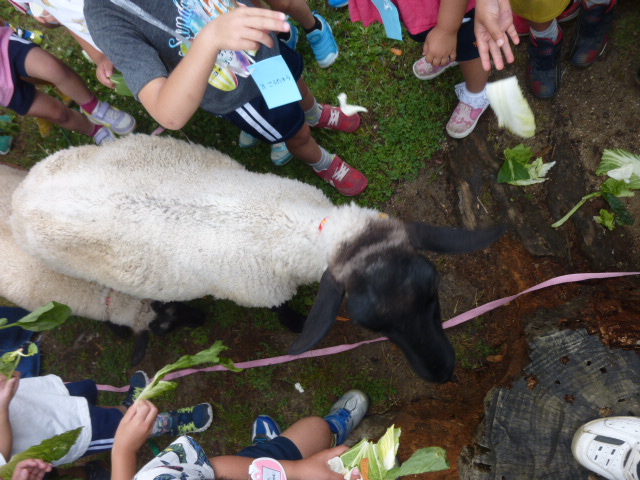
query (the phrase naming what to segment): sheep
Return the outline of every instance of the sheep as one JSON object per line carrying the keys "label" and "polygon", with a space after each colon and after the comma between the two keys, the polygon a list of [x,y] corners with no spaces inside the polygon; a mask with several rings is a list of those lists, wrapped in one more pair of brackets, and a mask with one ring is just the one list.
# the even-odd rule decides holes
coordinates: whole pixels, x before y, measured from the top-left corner
{"label": "sheep", "polygon": [[434,265],[422,255],[421,250],[449,253],[469,251],[487,246],[504,233],[502,227],[475,232],[435,227],[420,223],[405,223],[373,209],[350,204],[335,206],[319,189],[296,180],[251,172],[221,152],[168,137],[153,137],[135,134],[104,146],[75,147],[54,154],[33,167],[13,196],[12,231],[26,251],[60,273],[91,281],[137,297],[171,301],[195,299],[207,295],[230,300],[247,307],[277,307],[290,299],[301,285],[320,281],[317,299],[289,352],[296,355],[317,345],[332,327],[345,296],[350,319],[356,324],[384,334],[401,347],[415,371],[428,381],[445,382],[452,378],[456,355],[442,328],[437,289],[438,275]]}
{"label": "sheep", "polygon": [[14,240],[9,223],[12,193],[26,176],[26,171],[8,165],[0,164],[0,253],[0,296],[28,310],[33,310],[53,300],[68,305],[75,315],[102,321],[108,321],[117,326],[125,327],[135,332],[135,345],[132,357],[132,364],[137,365],[144,358],[147,346],[149,330],[158,335],[165,334],[180,325],[185,325],[193,327],[202,325],[205,318],[202,312],[186,305],[176,302],[163,303],[134,297],[96,283],[75,278],[53,271],[42,262],[24,252]]}

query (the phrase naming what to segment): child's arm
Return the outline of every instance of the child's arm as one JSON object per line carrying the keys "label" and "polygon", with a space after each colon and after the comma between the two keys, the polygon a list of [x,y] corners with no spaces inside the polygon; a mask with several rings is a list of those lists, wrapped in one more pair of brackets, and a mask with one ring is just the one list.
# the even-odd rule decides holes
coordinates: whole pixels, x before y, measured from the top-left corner
{"label": "child's arm", "polygon": [[84,39],[68,28],[69,32],[89,56],[96,65],[96,77],[101,83],[109,88],[114,89],[116,84],[109,78],[113,75],[115,69],[114,65],[106,56],[106,55]]}
{"label": "child's arm", "polygon": [[111,455],[112,461],[112,465],[111,480],[132,480],[137,472],[137,453],[142,446],[149,437],[151,433],[158,414],[158,411],[154,404],[146,400],[138,400],[129,408],[121,421],[115,434],[114,443]]}
{"label": "child's arm", "polygon": [[12,480],[42,480],[45,474],[52,470],[52,465],[40,459],[26,459],[17,463],[13,473]]}
{"label": "child's arm", "polygon": [[475,34],[483,68],[486,72],[491,69],[491,58],[497,70],[504,69],[503,54],[508,63],[514,63],[514,56],[509,43],[510,39],[515,45],[519,44],[519,38],[513,22],[513,16],[509,0],[476,0]]}
{"label": "child's arm", "polygon": [[273,48],[273,40],[269,35],[269,31],[284,32],[290,30],[284,13],[258,8],[242,7],[217,17],[203,28],[194,39],[188,52],[168,77],[162,77],[152,80],[140,90],[138,97],[150,115],[164,127],[171,129],[180,129],[187,123],[199,107],[204,95],[218,54],[223,50],[250,50],[259,48],[260,43]]}
{"label": "child's arm", "polygon": [[0,373],[0,453],[7,460],[11,457],[12,447],[12,431],[9,416],[9,406],[11,401],[15,395],[19,384],[20,377],[20,373],[16,372],[12,378],[8,379],[5,375]]}
{"label": "child's arm", "polygon": [[[331,470],[328,465],[329,460],[346,452],[350,448],[344,445],[321,451],[307,458],[297,461],[279,461],[284,468],[287,475],[287,480],[345,480],[342,475]],[[254,459],[245,457],[235,456],[220,456],[209,458],[215,473],[216,478],[222,478],[230,480],[247,480],[249,468]]]}
{"label": "child's arm", "polygon": [[428,62],[436,66],[445,65],[456,59],[457,37],[458,29],[459,31],[468,4],[468,0],[445,0],[440,2],[440,8],[438,14],[438,23],[429,33],[424,43],[423,54]]}

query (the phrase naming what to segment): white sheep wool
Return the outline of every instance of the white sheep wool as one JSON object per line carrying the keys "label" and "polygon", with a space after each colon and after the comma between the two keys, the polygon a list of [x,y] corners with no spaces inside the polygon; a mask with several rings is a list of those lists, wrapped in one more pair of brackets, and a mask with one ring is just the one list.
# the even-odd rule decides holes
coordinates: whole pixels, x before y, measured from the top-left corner
{"label": "white sheep wool", "polygon": [[26,378],[21,379],[16,393],[9,406],[9,417],[13,435],[12,456],[40,443],[54,436],[84,426],[76,442],[67,454],[59,460],[52,462],[55,466],[71,463],[79,459],[86,451],[90,443],[92,435],[91,422],[87,400],[82,397],[71,396],[60,377],[54,375]]}

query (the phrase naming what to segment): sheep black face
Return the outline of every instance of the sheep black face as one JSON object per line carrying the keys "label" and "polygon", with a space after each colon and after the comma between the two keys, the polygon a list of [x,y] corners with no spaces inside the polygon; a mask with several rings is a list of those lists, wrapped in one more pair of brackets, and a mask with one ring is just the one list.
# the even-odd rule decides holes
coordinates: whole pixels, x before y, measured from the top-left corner
{"label": "sheep black face", "polygon": [[476,232],[435,227],[422,224],[410,224],[405,227],[398,222],[383,222],[374,226],[340,252],[335,263],[323,274],[317,298],[304,326],[303,332],[290,349],[291,354],[301,353],[313,347],[327,334],[334,322],[343,298],[346,293],[348,312],[354,323],[384,334],[404,351],[411,365],[420,376],[430,381],[442,383],[451,379],[455,366],[455,352],[443,331],[437,290],[438,276],[435,266],[416,250],[429,250],[445,253],[454,253],[470,251],[485,247],[501,236],[504,231],[502,227],[490,230]]}

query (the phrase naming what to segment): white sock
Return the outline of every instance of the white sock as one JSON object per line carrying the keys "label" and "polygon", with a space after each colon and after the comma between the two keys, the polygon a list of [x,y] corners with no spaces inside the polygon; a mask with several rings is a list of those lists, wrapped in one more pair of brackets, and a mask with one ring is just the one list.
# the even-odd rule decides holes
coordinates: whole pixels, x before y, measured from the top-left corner
{"label": "white sock", "polygon": [[489,102],[486,92],[486,86],[481,92],[475,93],[470,92],[467,88],[465,83],[461,83],[456,86],[456,93],[459,99],[459,100],[475,109],[479,108],[483,108],[487,106]]}
{"label": "white sock", "polygon": [[612,2],[612,0],[583,0],[583,3],[586,8],[590,8],[597,5],[610,5]]}
{"label": "white sock", "polygon": [[542,38],[551,40],[555,43],[559,36],[559,29],[557,21],[554,19],[551,23],[549,27],[543,31],[538,31],[531,28],[530,31],[531,35],[535,38]]}
{"label": "white sock", "polygon": [[317,172],[323,171],[328,169],[331,165],[335,157],[335,155],[329,153],[322,147],[320,147],[322,155],[320,161],[316,163],[311,165],[313,169]]}

